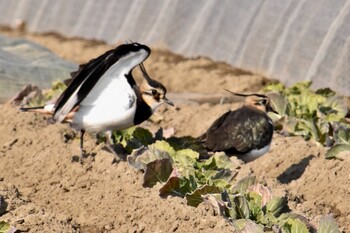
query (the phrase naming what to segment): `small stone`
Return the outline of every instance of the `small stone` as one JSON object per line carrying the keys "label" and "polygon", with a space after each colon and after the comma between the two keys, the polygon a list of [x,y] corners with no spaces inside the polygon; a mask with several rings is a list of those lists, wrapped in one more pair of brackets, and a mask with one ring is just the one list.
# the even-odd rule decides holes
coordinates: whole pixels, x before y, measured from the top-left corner
{"label": "small stone", "polygon": [[216,222],[214,221],[209,221],[208,225],[209,225],[210,228],[214,228],[216,226]]}
{"label": "small stone", "polygon": [[172,227],[171,230],[172,228],[172,232],[176,232],[177,231],[179,226],[178,222],[175,222]]}
{"label": "small stone", "polygon": [[190,220],[190,217],[187,215],[185,215],[184,220],[186,221]]}
{"label": "small stone", "polygon": [[113,223],[110,223],[104,226],[105,231],[106,230],[109,231],[113,229],[114,229],[114,227]]}

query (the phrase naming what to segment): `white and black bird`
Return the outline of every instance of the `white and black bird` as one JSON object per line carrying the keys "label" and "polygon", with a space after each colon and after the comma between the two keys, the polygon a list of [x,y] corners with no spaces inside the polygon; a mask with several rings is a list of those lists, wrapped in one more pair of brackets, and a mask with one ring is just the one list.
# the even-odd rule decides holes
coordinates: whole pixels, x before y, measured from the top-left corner
{"label": "white and black bird", "polygon": [[[81,152],[81,156],[83,156],[83,138],[85,131],[93,134],[105,133],[107,137],[106,142],[110,149],[110,139],[111,131],[125,129],[141,123],[149,118],[161,103],[174,104],[166,98],[167,89],[159,82],[150,78],[145,69],[143,63],[150,54],[151,50],[145,45],[137,43],[127,43],[119,46],[88,62],[80,66],[78,71],[72,73],[72,78],[69,82],[67,89],[61,94],[55,104],[32,108],[21,108],[22,111],[26,111],[37,112],[52,115],[55,122],[68,122],[75,129],[81,132],[80,144]],[[139,66],[145,80],[141,85],[137,85],[132,75],[132,70],[137,66]]]}
{"label": "white and black bird", "polygon": [[268,111],[274,111],[271,107],[267,96],[259,94],[241,94],[228,91],[237,96],[245,97],[245,102],[242,107],[234,111],[228,111],[216,120],[205,133],[198,138],[205,148],[209,151],[223,151],[230,156],[230,155],[234,155],[245,162],[249,162],[267,153],[270,147],[274,129],[273,123],[267,114]]}

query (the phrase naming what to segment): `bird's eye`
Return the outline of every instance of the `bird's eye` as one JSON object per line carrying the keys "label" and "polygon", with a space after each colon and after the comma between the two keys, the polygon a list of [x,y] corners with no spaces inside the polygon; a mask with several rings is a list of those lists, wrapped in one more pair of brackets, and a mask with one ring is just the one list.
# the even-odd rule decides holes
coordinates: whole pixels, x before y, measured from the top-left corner
{"label": "bird's eye", "polygon": [[263,105],[266,105],[267,104],[267,100],[265,99],[263,99],[259,102]]}
{"label": "bird's eye", "polygon": [[153,96],[157,95],[158,91],[157,93],[157,90],[152,89],[154,90],[151,91]]}

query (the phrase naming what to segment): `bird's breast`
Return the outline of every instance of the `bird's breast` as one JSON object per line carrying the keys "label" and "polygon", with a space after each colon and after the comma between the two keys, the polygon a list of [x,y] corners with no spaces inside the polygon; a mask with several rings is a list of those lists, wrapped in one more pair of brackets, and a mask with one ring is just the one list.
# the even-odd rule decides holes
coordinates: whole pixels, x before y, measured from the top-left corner
{"label": "bird's breast", "polygon": [[270,147],[270,143],[265,146],[259,149],[253,149],[247,153],[243,155],[242,154],[239,158],[245,162],[250,162],[262,156],[268,152]]}
{"label": "bird's breast", "polygon": [[119,130],[128,128],[134,125],[134,118],[136,111],[136,101],[134,101],[130,107],[126,108],[120,108],[120,106],[115,106],[107,104],[103,105],[91,106],[80,106],[79,110],[74,116],[71,126],[79,130],[82,129],[86,130],[87,132],[96,133],[104,132],[110,130]]}
{"label": "bird's breast", "polygon": [[[128,128],[134,125],[134,117],[136,113],[137,97],[134,91],[128,83],[122,82],[117,82],[116,80],[112,80],[112,82],[96,96],[88,96],[79,106],[79,110],[74,115],[71,126],[79,130],[83,129],[88,132],[97,133],[109,130],[119,130]],[[94,94],[93,92],[88,95]]]}

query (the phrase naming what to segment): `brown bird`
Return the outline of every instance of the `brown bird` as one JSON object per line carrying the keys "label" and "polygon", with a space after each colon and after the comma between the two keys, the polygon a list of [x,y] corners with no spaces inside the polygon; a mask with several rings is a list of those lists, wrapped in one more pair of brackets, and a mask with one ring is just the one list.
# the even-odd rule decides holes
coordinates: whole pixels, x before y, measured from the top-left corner
{"label": "brown bird", "polygon": [[229,111],[224,114],[213,123],[205,133],[198,138],[203,144],[208,151],[223,151],[230,155],[234,155],[245,162],[249,162],[265,154],[269,149],[273,134],[274,129],[272,121],[266,113],[270,111],[274,111],[271,107],[267,96],[260,94],[241,94],[227,91],[237,96],[245,97],[244,106],[234,111]]}

